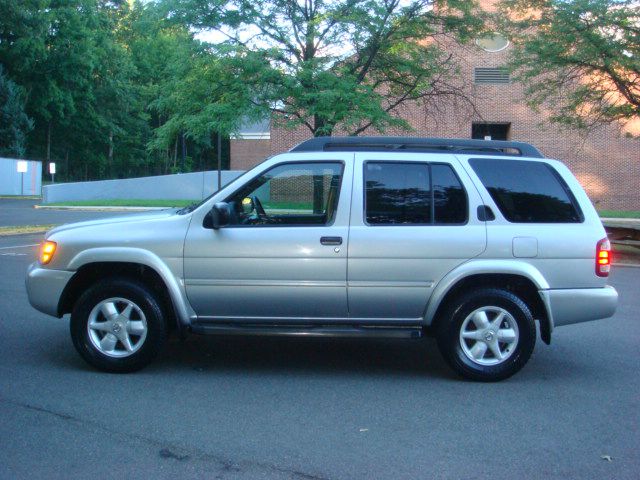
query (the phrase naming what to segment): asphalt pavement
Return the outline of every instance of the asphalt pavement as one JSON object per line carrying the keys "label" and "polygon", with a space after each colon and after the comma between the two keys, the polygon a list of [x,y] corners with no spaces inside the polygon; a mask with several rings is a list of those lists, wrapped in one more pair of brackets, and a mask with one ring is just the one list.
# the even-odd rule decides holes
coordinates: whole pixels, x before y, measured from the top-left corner
{"label": "asphalt pavement", "polygon": [[0,237],[0,479],[76,478],[365,479],[497,479],[637,479],[640,471],[639,434],[640,390],[640,325],[638,321],[640,268],[614,268],[610,281],[620,292],[621,304],[614,318],[556,329],[550,347],[539,341],[528,365],[517,375],[502,383],[482,384],[460,380],[443,363],[432,340],[399,340],[190,337],[185,341],[172,339],[162,357],[139,373],[123,375],[101,373],[88,367],[73,350],[68,331],[68,318],[56,320],[29,307],[24,286],[24,271],[33,258],[40,235]]}
{"label": "asphalt pavement", "polygon": [[122,211],[114,212],[62,210],[40,209],[32,208],[36,205],[42,204],[40,200],[34,199],[0,198],[0,227],[7,226],[15,226],[61,224],[103,218],[125,215],[135,215],[140,213],[138,212]]}

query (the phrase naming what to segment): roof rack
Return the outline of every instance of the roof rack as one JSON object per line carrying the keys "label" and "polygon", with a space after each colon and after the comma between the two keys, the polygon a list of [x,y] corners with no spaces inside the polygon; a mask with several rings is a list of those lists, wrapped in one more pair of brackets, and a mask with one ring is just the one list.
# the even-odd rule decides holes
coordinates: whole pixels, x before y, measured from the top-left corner
{"label": "roof rack", "polygon": [[290,152],[346,151],[379,151],[459,153],[464,154],[521,156],[544,158],[543,154],[536,148],[528,143],[508,141],[464,139],[428,138],[410,137],[316,137],[303,142],[292,148]]}

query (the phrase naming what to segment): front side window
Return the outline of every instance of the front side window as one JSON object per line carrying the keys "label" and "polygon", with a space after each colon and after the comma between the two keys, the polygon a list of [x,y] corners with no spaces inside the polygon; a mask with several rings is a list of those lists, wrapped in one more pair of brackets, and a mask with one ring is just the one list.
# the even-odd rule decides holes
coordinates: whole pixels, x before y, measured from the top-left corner
{"label": "front side window", "polygon": [[473,159],[469,162],[505,218],[510,222],[521,223],[578,223],[582,221],[582,216],[576,201],[565,182],[551,166],[545,163],[519,160],[491,159]]}
{"label": "front side window", "polygon": [[364,169],[365,191],[365,220],[368,225],[411,225],[456,224],[466,223],[467,218],[467,199],[466,194],[458,178],[450,166],[443,164],[384,162],[367,162]]}
{"label": "front side window", "polygon": [[339,191],[343,168],[340,162],[315,162],[313,163],[289,163],[274,167],[251,181],[232,195],[226,201],[231,207],[230,225],[326,225],[332,223],[338,203]]}

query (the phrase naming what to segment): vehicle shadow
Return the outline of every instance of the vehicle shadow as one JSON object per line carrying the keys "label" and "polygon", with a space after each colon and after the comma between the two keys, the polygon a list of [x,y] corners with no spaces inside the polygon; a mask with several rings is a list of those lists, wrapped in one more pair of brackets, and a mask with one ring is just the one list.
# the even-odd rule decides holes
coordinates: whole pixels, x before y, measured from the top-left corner
{"label": "vehicle shadow", "polygon": [[309,338],[254,336],[243,337],[229,336],[193,336],[184,341],[174,338],[169,341],[164,353],[151,367],[155,369],[193,369],[197,371],[226,372],[256,372],[289,375],[324,375],[329,374],[388,375],[421,376],[457,379],[444,362],[433,339],[365,339],[343,338]]}

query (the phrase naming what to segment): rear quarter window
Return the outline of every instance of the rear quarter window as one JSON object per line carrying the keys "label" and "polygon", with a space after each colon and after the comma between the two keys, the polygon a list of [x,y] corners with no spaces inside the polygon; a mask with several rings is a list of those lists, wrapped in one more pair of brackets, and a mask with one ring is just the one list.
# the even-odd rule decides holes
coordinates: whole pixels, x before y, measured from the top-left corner
{"label": "rear quarter window", "polygon": [[583,215],[567,184],[553,167],[543,162],[497,159],[471,159],[469,163],[482,182],[503,215],[509,222],[520,223],[579,223],[583,221]]}

